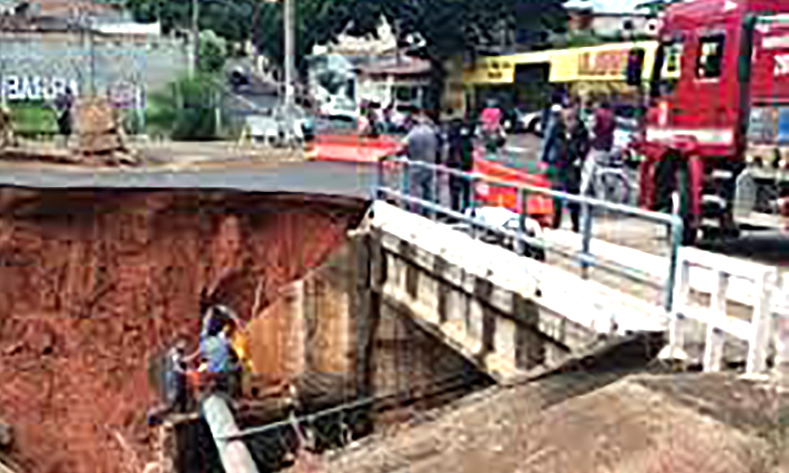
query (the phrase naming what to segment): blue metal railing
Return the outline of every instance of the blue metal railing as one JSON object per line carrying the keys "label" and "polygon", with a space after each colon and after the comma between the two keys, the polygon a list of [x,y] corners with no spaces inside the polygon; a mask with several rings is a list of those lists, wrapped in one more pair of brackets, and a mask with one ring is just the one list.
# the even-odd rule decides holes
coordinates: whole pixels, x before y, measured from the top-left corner
{"label": "blue metal railing", "polygon": [[[588,197],[564,193],[541,187],[493,178],[477,173],[471,173],[430,163],[409,160],[401,157],[387,157],[378,162],[376,185],[373,192],[373,200],[394,200],[405,208],[411,207],[426,211],[428,217],[435,220],[439,214],[469,225],[472,237],[476,238],[478,228],[513,240],[519,255],[528,246],[555,253],[578,262],[582,269],[582,277],[588,278],[588,269],[594,267],[638,282],[652,284],[653,278],[642,271],[625,263],[598,259],[591,252],[594,209],[600,209],[610,213],[622,215],[658,224],[666,225],[669,229],[669,240],[670,252],[664,287],[663,305],[668,314],[672,309],[678,255],[683,233],[683,220],[680,214],[679,197],[674,193],[672,213],[668,214],[644,210],[636,207],[608,202]],[[557,201],[579,205],[581,209],[581,249],[577,252],[539,237],[528,236],[526,229],[526,221],[529,217],[526,204],[531,194],[549,197]],[[490,186],[512,189],[516,192],[519,223],[516,231],[490,224],[477,217],[475,211],[478,207],[474,197],[476,187],[481,181]],[[471,215],[464,214],[440,204],[441,175],[463,179],[469,186]],[[420,197],[415,197],[411,191],[411,178],[415,170],[432,171],[432,200],[425,200]],[[387,167],[400,172],[400,188],[387,186],[388,171]]]}

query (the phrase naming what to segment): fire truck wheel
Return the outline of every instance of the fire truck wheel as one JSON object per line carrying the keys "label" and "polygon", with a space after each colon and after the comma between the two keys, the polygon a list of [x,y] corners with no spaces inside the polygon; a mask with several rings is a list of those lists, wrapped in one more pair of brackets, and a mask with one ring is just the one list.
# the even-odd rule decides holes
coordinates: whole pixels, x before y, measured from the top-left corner
{"label": "fire truck wheel", "polygon": [[702,240],[709,242],[724,240],[734,240],[739,238],[741,233],[739,228],[734,228],[706,227],[702,229]]}
{"label": "fire truck wheel", "polygon": [[672,203],[672,196],[676,190],[680,194],[680,213],[683,220],[682,246],[693,246],[697,240],[699,229],[695,219],[691,212],[690,199],[691,195],[690,186],[690,179],[688,168],[681,155],[669,153],[659,163],[656,170],[654,188],[655,196],[653,201],[655,210],[671,213]]}

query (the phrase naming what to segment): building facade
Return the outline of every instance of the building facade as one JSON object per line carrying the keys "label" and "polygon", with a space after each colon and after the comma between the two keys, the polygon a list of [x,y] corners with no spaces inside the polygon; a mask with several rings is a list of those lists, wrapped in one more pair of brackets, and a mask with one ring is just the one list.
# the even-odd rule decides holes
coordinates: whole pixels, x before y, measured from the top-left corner
{"label": "building facade", "polygon": [[144,108],[147,94],[161,89],[187,71],[189,63],[189,48],[184,40],[158,35],[158,25],[140,25],[130,21],[114,10],[100,16],[73,17],[65,4],[60,12],[65,16],[35,16],[28,11],[24,14],[17,11],[0,17],[0,98],[7,102],[50,100],[68,88],[75,96],[90,94],[109,96],[120,106]]}

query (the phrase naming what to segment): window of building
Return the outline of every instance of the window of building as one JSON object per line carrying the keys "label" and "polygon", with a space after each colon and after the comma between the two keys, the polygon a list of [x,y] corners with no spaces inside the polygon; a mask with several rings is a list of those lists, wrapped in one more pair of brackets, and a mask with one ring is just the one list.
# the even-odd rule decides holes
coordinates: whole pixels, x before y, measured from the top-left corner
{"label": "window of building", "polygon": [[724,52],[725,36],[721,34],[701,38],[699,47],[699,51],[697,65],[697,77],[703,79],[716,79],[720,77],[722,73],[723,58]]}

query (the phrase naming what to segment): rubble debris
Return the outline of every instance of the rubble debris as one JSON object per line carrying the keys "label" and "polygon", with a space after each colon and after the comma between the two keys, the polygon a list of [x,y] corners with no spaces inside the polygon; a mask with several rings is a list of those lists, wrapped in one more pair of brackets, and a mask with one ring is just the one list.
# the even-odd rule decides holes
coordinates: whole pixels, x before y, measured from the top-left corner
{"label": "rubble debris", "polygon": [[74,107],[73,115],[75,126],[76,147],[54,147],[45,143],[26,142],[21,145],[14,132],[11,114],[7,109],[0,108],[0,158],[4,160],[23,161],[34,161],[93,166],[103,166],[140,165],[144,163],[140,155],[127,147],[122,125],[116,111],[108,99],[101,98],[85,98],[77,101]]}
{"label": "rubble debris", "polygon": [[139,164],[139,158],[132,154],[126,146],[122,127],[114,108],[108,99],[98,98],[79,99],[75,105],[74,112],[75,129],[78,141],[77,154],[82,156],[88,162],[94,164],[117,165],[126,164],[130,165]]}
{"label": "rubble debris", "polygon": [[199,301],[203,289],[215,289],[211,297],[245,316],[251,313],[256,297],[261,311],[274,302],[281,287],[304,276],[308,269],[319,265],[346,237],[346,230],[360,218],[364,209],[304,200],[303,196],[290,197],[223,192],[173,191],[41,190],[36,197],[29,191],[21,192],[17,203],[11,190],[3,194],[6,210],[0,212],[0,255],[9,255],[26,264],[0,265],[0,411],[0,416],[15,427],[14,446],[9,455],[25,472],[106,473],[122,471],[133,456],[140,466],[156,461],[154,436],[145,423],[146,410],[156,402],[156,393],[147,387],[147,363],[149,356],[167,346],[178,333],[198,334],[200,327]]}
{"label": "rubble debris", "polygon": [[17,146],[17,140],[13,129],[12,114],[6,105],[0,105],[0,149],[11,146]]}

